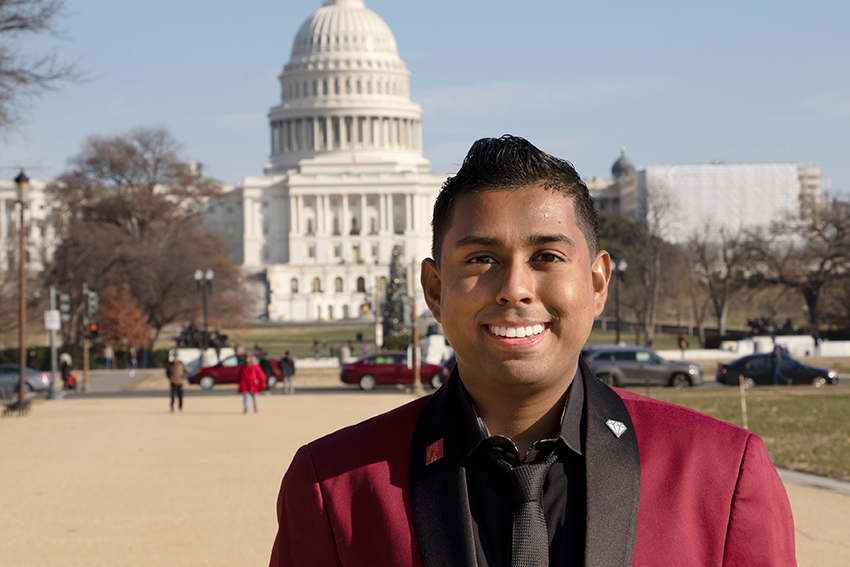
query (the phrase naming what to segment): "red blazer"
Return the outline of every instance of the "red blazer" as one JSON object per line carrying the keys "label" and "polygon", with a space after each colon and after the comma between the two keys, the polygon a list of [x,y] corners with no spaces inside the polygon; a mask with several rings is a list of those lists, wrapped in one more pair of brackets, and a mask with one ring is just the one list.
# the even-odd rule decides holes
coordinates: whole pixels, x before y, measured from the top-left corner
{"label": "red blazer", "polygon": [[250,392],[251,393],[259,393],[266,387],[266,377],[259,364],[252,364],[250,368],[244,365],[241,366],[238,393]]}
{"label": "red blazer", "polygon": [[[788,498],[761,440],[745,430],[693,411],[602,385],[582,363],[585,392],[585,453],[587,488],[586,566],[796,566],[793,523]],[[457,425],[453,396],[447,394],[458,379],[455,375],[435,394],[310,443],[297,452],[283,480],[278,503],[279,530],[272,551],[270,566],[419,566],[440,567],[476,564],[461,447],[441,446],[442,434]],[[626,425],[626,432],[617,438],[605,423],[611,418]]]}

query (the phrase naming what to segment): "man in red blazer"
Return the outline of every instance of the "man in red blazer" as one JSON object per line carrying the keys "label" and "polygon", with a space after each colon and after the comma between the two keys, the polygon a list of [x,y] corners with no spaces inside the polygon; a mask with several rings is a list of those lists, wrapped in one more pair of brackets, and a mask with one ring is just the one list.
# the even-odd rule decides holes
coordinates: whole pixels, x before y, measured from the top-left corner
{"label": "man in red blazer", "polygon": [[[545,154],[521,138],[506,137],[476,141],[457,175],[446,182],[434,207],[432,259],[423,261],[421,281],[427,302],[456,352],[457,368],[436,394],[313,442],[299,450],[283,480],[278,504],[279,530],[272,551],[271,566],[329,566],[584,565],[588,567],[640,565],[754,566],[795,566],[793,523],[787,497],[760,439],[739,428],[689,410],[605,386],[591,374],[579,354],[605,304],[611,257],[598,249],[596,212],[585,186],[569,163]],[[541,472],[530,497],[519,487],[534,469]]]}

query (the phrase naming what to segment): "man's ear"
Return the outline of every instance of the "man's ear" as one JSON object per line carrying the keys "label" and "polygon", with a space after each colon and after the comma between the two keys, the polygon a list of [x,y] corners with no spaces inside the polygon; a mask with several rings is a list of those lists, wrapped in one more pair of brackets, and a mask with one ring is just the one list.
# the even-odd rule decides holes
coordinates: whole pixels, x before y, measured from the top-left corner
{"label": "man's ear", "polygon": [[441,293],[441,282],[440,271],[434,260],[430,258],[427,258],[422,261],[421,267],[420,280],[426,302],[432,314],[437,321],[441,323],[440,299]]}
{"label": "man's ear", "polygon": [[591,268],[591,272],[594,291],[594,317],[598,317],[602,313],[607,299],[608,287],[611,275],[611,261],[609,253],[603,250],[599,252]]}

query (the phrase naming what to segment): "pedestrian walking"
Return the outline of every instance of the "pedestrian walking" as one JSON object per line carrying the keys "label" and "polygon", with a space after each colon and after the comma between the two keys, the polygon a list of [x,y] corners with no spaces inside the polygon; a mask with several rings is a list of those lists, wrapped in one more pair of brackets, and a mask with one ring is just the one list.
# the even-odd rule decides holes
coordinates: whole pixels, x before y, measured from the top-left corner
{"label": "pedestrian walking", "polygon": [[689,345],[688,340],[686,336],[683,332],[680,332],[677,339],[678,345],[679,350],[680,348],[681,354],[681,359],[684,360],[685,356],[685,352]]}
{"label": "pedestrian walking", "polygon": [[253,407],[255,414],[258,410],[258,394],[265,388],[266,384],[265,376],[259,364],[255,364],[252,360],[252,358],[249,354],[245,359],[244,363],[241,368],[241,372],[238,392],[243,394],[243,413],[248,413],[249,397],[253,402]]}
{"label": "pedestrian walking", "polygon": [[135,347],[131,347],[129,351],[129,370],[128,372],[130,377],[134,377],[137,365],[137,360],[136,351]]}
{"label": "pedestrian walking", "polygon": [[72,358],[70,354],[66,352],[62,352],[59,356],[60,373],[63,384],[63,389],[69,389],[69,378],[71,370],[72,362]]}
{"label": "pedestrian walking", "polygon": [[293,379],[295,372],[295,365],[294,358],[291,356],[290,351],[287,350],[284,357],[280,361],[280,367],[283,378],[283,394],[286,395],[294,394],[294,386]]}
{"label": "pedestrian walking", "polygon": [[114,356],[114,350],[110,344],[106,344],[102,354],[104,359],[104,369],[110,370],[112,368]]}
{"label": "pedestrian walking", "polygon": [[183,390],[184,378],[187,372],[187,367],[179,358],[178,352],[175,349],[173,358],[171,362],[166,365],[166,374],[170,382],[170,411],[174,413],[174,403],[176,397],[178,400],[178,409],[182,412],[183,398]]}
{"label": "pedestrian walking", "polygon": [[775,335],[773,338],[774,343],[774,347],[772,355],[773,371],[773,385],[778,385],[780,378],[785,385],[790,383],[789,379],[781,371],[781,365],[786,354],[786,352],[784,348],[778,344]]}

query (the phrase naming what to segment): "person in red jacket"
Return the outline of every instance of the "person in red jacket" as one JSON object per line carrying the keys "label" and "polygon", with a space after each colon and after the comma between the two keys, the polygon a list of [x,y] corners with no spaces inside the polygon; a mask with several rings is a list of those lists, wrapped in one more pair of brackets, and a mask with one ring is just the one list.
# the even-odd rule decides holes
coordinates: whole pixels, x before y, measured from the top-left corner
{"label": "person in red jacket", "polygon": [[266,386],[266,378],[259,364],[253,363],[251,356],[246,356],[245,361],[241,368],[241,372],[238,392],[243,394],[243,413],[248,413],[249,396],[253,399],[253,404],[254,412],[258,412],[258,395]]}

